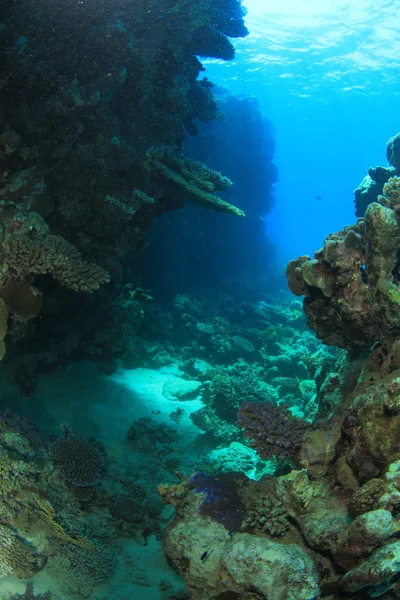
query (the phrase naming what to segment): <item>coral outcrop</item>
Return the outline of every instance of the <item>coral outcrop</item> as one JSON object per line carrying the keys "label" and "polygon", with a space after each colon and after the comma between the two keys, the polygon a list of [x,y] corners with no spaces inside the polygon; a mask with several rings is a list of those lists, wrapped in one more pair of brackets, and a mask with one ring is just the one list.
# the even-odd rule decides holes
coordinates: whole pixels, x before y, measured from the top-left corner
{"label": "coral outcrop", "polygon": [[[258,536],[239,531],[231,531],[215,518],[219,510],[223,511],[231,527],[233,521],[229,511],[233,510],[232,506],[223,504],[222,498],[226,497],[222,492],[224,482],[215,482],[215,489],[220,489],[221,500],[214,496],[214,514],[207,516],[202,511],[202,506],[205,501],[199,487],[195,492],[190,484],[170,487],[160,486],[159,492],[165,501],[173,503],[177,513],[167,530],[164,547],[167,557],[182,575],[193,600],[210,600],[217,597],[231,597],[247,599],[266,598],[273,600],[284,598],[292,600],[313,600],[319,597],[318,573],[310,557],[295,543],[282,545],[268,537]],[[236,485],[231,482],[228,487]]]}
{"label": "coral outcrop", "polygon": [[386,150],[386,157],[391,166],[387,167],[380,166],[369,169],[368,174],[354,191],[355,213],[357,217],[363,217],[369,204],[378,200],[378,196],[382,194],[384,186],[390,178],[395,177],[400,175],[400,134],[396,134],[388,140]]}
{"label": "coral outcrop", "polygon": [[356,224],[326,238],[323,248],[317,251],[312,260],[308,255],[289,262],[287,272],[290,290],[298,296],[305,295],[304,310],[308,317],[308,324],[326,344],[356,351],[367,349],[377,342],[389,349],[399,335],[400,300],[399,283],[400,266],[398,258],[398,251],[400,247],[399,178],[393,176],[383,187],[383,195],[378,197],[378,201],[368,205],[365,215]]}

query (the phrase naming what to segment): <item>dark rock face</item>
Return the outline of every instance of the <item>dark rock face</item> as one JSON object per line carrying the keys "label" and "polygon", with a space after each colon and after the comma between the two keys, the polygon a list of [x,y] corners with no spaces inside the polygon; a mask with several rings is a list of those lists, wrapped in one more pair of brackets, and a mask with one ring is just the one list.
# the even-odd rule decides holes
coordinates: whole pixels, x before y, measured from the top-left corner
{"label": "dark rock face", "polygon": [[[134,3],[124,1],[69,0],[57,5],[48,0],[18,0],[0,8],[0,58],[2,69],[0,76],[0,242],[2,253],[10,258],[2,267],[0,287],[11,280],[26,286],[20,288],[30,303],[32,295],[43,293],[42,334],[46,336],[61,313],[72,318],[71,327],[76,313],[67,289],[91,293],[111,279],[102,305],[117,298],[121,291],[114,288],[122,280],[124,258],[141,251],[146,244],[147,232],[152,219],[166,211],[181,208],[187,198],[224,212],[243,213],[215,195],[213,191],[232,185],[229,180],[193,161],[188,162],[182,155],[183,141],[188,132],[196,133],[195,118],[207,123],[218,114],[208,79],[196,79],[204,69],[196,55],[232,59],[235,50],[228,38],[247,35],[240,0],[211,1],[193,8],[193,3],[180,0],[140,0]],[[15,319],[11,308],[11,335],[16,342],[28,336],[34,341],[37,333],[21,299],[13,298],[20,311]],[[90,312],[101,303],[80,301],[79,313]],[[26,295],[27,286],[34,283],[40,288]],[[77,330],[88,330],[80,322]],[[192,173],[188,180],[181,174]]]}

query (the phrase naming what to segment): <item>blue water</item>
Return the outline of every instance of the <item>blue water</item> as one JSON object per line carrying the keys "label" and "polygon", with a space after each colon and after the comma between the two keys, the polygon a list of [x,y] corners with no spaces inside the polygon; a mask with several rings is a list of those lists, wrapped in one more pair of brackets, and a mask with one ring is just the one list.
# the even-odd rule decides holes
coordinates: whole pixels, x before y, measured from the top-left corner
{"label": "blue water", "polygon": [[[309,330],[300,299],[288,291],[284,271],[287,261],[320,248],[327,235],[355,222],[353,192],[372,166],[385,165],[386,140],[399,131],[400,7],[392,0],[246,0],[248,37],[232,40],[237,54],[225,62],[203,56],[231,56],[234,50],[224,34],[243,33],[239,0],[15,0],[0,7],[0,185],[0,600],[182,600],[260,597],[319,598],[317,570],[322,572],[322,596],[335,591],[340,573],[375,554],[398,533],[397,443],[375,446],[384,427],[395,436],[399,427],[397,295],[400,265],[380,236],[358,240],[363,251],[357,288],[342,311],[343,296],[311,289]],[[321,339],[351,350],[373,343],[373,354],[362,370],[362,357],[348,363]],[[359,324],[359,290],[368,331],[358,344],[346,343]],[[389,580],[378,586],[375,572],[371,597],[392,598],[383,587],[400,582]],[[246,219],[209,208],[233,208],[227,202],[245,212]],[[163,538],[188,519],[170,546]],[[348,523],[365,509],[369,514],[362,526]],[[281,484],[276,481],[293,467],[303,469]],[[349,236],[343,247],[360,257]],[[315,560],[316,569],[310,580],[307,565]],[[259,549],[246,536],[262,537]],[[213,170],[233,180],[230,188]],[[311,580],[310,593],[296,593]],[[203,517],[218,521],[211,531]],[[305,467],[310,460],[309,494]],[[383,562],[383,580],[391,569]],[[305,430],[309,439],[300,453]],[[320,518],[326,519],[326,540]],[[353,388],[360,369],[360,386]],[[220,192],[222,203],[211,196]]]}
{"label": "blue water", "polygon": [[277,139],[276,162],[281,176],[276,188],[276,207],[266,221],[267,232],[277,247],[278,266],[282,267],[290,259],[302,254],[311,254],[320,247],[326,235],[354,222],[353,193],[370,166],[386,165],[385,150],[387,139],[400,129],[400,98],[398,84],[400,53],[400,7],[393,1],[377,3],[367,0],[281,0],[275,3],[258,0],[244,0],[248,11],[246,23],[251,33],[246,39],[235,40],[236,56],[233,62],[204,61],[210,79],[229,88],[233,92],[257,96],[265,113],[275,126]]}

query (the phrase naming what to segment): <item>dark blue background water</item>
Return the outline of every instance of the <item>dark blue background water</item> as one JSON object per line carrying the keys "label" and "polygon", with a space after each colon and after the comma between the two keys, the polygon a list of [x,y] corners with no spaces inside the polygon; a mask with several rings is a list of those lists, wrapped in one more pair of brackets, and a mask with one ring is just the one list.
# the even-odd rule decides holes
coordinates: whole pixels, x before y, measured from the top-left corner
{"label": "dark blue background water", "polygon": [[311,254],[321,246],[325,236],[355,221],[353,203],[353,192],[371,166],[386,164],[385,149],[387,139],[400,130],[400,101],[398,81],[400,53],[400,7],[393,0],[377,3],[367,0],[282,0],[272,3],[261,0],[245,0],[244,4],[248,9],[246,22],[251,34],[243,40],[235,40],[236,58],[233,62],[205,61],[209,78],[236,93],[253,94],[258,98],[264,112],[276,127],[276,162],[281,176],[276,188],[276,207],[266,221],[266,228],[276,246],[279,268],[289,259],[305,253]]}

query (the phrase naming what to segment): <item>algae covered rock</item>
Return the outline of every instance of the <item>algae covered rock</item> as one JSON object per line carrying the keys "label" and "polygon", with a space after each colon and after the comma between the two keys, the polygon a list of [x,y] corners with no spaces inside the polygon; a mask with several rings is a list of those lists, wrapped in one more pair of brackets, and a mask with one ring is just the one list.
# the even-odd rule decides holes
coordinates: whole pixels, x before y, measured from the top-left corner
{"label": "algae covered rock", "polygon": [[308,555],[298,546],[294,544],[283,545],[267,539],[246,534],[236,534],[227,548],[221,562],[221,566],[231,580],[232,589],[237,592],[247,592],[255,591],[270,600],[279,600],[284,597],[288,600],[310,600],[319,597],[318,577],[314,564]]}
{"label": "algae covered rock", "polygon": [[209,452],[207,456],[207,466],[212,472],[217,474],[223,472],[241,472],[251,479],[259,479],[266,474],[273,474],[276,468],[276,463],[273,461],[268,462],[262,461],[253,449],[237,441],[232,441],[228,447],[221,446]]}
{"label": "algae covered rock", "polygon": [[[256,500],[253,486],[257,486],[260,501],[266,494],[276,503],[276,498],[273,494],[274,478],[266,478],[257,483],[237,474],[225,474],[216,479],[200,473],[188,481],[182,481],[177,485],[162,485],[157,488],[163,500],[175,507],[175,516],[168,526],[164,540],[164,551],[168,560],[179,572],[183,578],[192,600],[210,600],[229,597],[245,600],[256,598],[272,600],[311,600],[319,598],[319,578],[313,560],[301,546],[301,537],[294,532],[294,537],[285,538],[284,544],[268,535],[249,532],[245,515],[254,516],[254,511],[249,510],[252,499]],[[271,521],[275,519],[271,503],[269,517]]]}
{"label": "algae covered rock", "polygon": [[283,545],[265,538],[245,533],[236,533],[231,537],[226,529],[221,524],[194,515],[169,527],[164,546],[167,557],[181,573],[189,590],[192,600],[211,600],[219,594],[235,594],[237,598],[247,599],[255,593],[258,597],[273,600],[312,600],[319,597],[318,576],[311,558],[296,544]]}
{"label": "algae covered rock", "polygon": [[[365,561],[355,568],[348,572],[341,580],[341,585],[344,591],[349,592],[355,592],[368,587],[377,586],[384,584],[389,584],[391,578],[395,576],[400,570],[400,541],[395,541],[378,550],[374,553]],[[382,594],[379,593],[374,596]]]}

